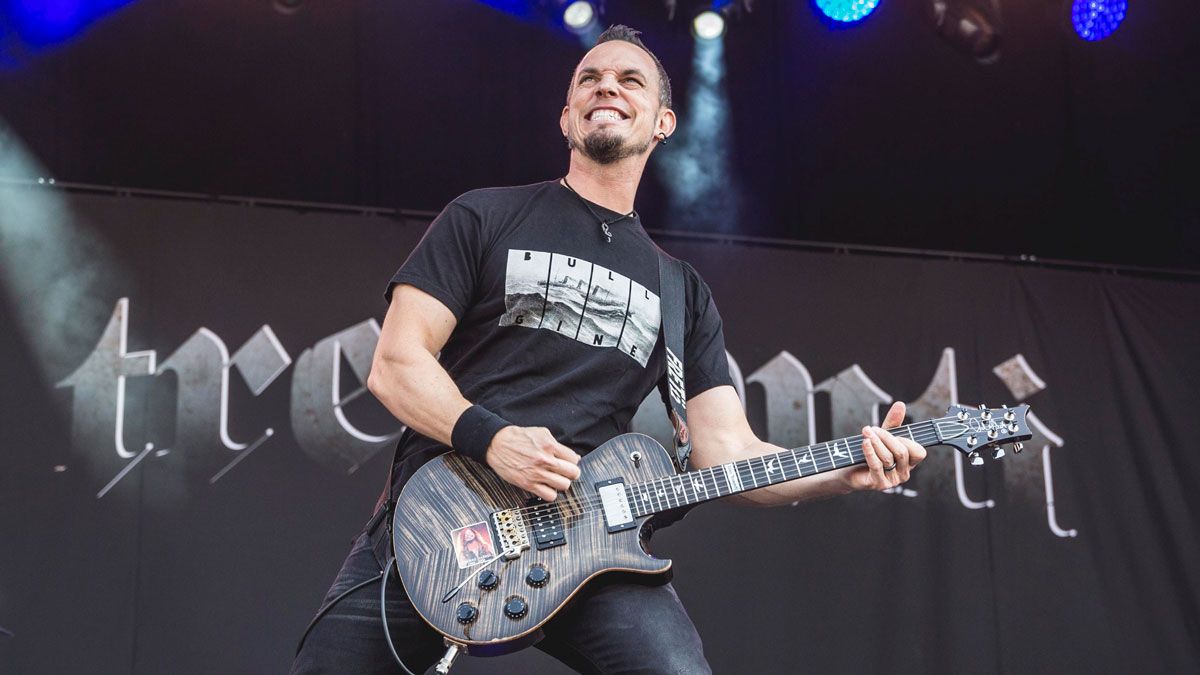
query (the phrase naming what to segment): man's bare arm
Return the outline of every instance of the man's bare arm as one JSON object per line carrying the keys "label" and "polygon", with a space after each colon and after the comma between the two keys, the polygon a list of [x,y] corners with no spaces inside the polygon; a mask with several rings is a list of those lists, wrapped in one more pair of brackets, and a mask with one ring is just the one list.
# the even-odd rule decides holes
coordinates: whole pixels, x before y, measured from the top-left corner
{"label": "man's bare arm", "polygon": [[[880,490],[887,489],[907,480],[911,471],[927,454],[923,447],[910,440],[896,438],[881,428],[864,428],[863,450],[866,464],[826,472],[798,480],[772,485],[731,497],[729,501],[756,506],[771,506],[824,498],[857,490]],[[759,440],[750,427],[736,393],[730,385],[710,389],[688,400],[687,407],[689,427],[693,441],[692,464],[696,469],[785,450],[780,447]],[[889,411],[883,423],[884,428],[898,426],[904,418],[904,404],[897,402]],[[894,469],[883,470],[894,463]]]}
{"label": "man's bare arm", "polygon": [[[471,405],[436,358],[457,324],[454,315],[440,300],[410,285],[400,284],[395,287],[376,350],[367,384],[368,388],[396,418],[420,434],[449,446],[456,421]],[[577,454],[559,443],[543,427],[519,427],[514,425],[503,428],[492,440],[487,452],[487,463],[506,481],[551,501],[579,475]]]}

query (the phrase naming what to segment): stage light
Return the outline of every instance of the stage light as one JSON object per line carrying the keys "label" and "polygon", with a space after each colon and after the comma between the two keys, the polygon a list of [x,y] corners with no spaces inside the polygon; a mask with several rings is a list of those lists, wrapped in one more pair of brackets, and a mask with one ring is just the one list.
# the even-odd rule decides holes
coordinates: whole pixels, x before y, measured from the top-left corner
{"label": "stage light", "polygon": [[10,127],[0,117],[0,297],[6,298],[14,313],[15,325],[32,351],[46,383],[52,385],[62,379],[95,344],[95,327],[104,326],[114,298],[135,289],[135,280],[111,246],[74,213],[65,194]]}
{"label": "stage light", "polygon": [[286,15],[293,15],[298,13],[303,8],[304,0],[274,0],[273,5],[275,10],[280,13]]}
{"label": "stage light", "polygon": [[1122,22],[1125,17],[1127,9],[1127,0],[1073,0],[1071,11],[1071,21],[1075,31],[1080,38],[1089,41],[1096,41],[1104,39],[1111,35]]}
{"label": "stage light", "polygon": [[930,0],[926,7],[940,35],[956,49],[970,56],[983,65],[994,63],[1000,59],[1001,33],[1002,22],[999,3],[995,0]]}
{"label": "stage light", "polygon": [[815,5],[824,16],[833,21],[841,23],[852,23],[860,21],[873,12],[879,4],[879,0],[814,0]]}
{"label": "stage light", "polygon": [[694,43],[692,76],[689,81],[685,104],[680,108],[679,126],[668,145],[655,150],[655,163],[668,200],[668,226],[689,229],[732,231],[737,227],[740,195],[732,165],[732,121],[731,106],[726,86],[725,41],[718,39],[697,39]]}
{"label": "stage light", "polygon": [[585,31],[596,21],[596,13],[592,3],[586,0],[575,0],[566,4],[562,13],[562,19],[565,26],[574,33],[581,33]]}
{"label": "stage light", "polygon": [[692,32],[697,39],[704,40],[713,40],[719,38],[724,34],[726,27],[726,23],[724,17],[718,12],[711,10],[705,10],[696,15],[692,23]]}
{"label": "stage light", "polygon": [[61,42],[78,34],[94,21],[133,1],[129,0],[21,0],[4,4],[0,10],[0,19],[6,18],[11,21],[14,29],[29,46],[40,47]]}

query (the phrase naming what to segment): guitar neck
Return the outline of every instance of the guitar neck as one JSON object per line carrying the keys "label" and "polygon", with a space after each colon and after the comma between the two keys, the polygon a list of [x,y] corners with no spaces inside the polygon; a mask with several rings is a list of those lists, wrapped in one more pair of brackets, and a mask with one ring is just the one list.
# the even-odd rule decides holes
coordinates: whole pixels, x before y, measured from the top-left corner
{"label": "guitar neck", "polygon": [[[626,486],[635,515],[639,517],[720,498],[833,470],[865,463],[860,435],[759,456],[660,478],[650,481]],[[908,438],[926,447],[942,443],[942,436],[935,421],[924,421],[888,430],[895,436]]]}

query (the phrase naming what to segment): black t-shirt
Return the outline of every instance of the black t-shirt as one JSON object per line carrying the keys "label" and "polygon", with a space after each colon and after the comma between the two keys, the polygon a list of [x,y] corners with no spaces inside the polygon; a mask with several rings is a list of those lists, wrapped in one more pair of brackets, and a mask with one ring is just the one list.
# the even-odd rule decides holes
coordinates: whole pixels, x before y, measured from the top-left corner
{"label": "black t-shirt", "polygon": [[[387,287],[387,300],[397,283],[411,284],[438,299],[452,311],[458,322],[438,358],[467,400],[479,404],[518,426],[546,426],[558,441],[582,454],[628,430],[630,420],[650,390],[666,380],[660,326],[658,249],[635,216],[611,223],[612,242],[606,242],[599,222],[581,199],[555,180],[526,186],[478,189],[458,197],[441,212]],[[685,264],[685,385],[689,398],[717,385],[730,384],[721,320],[707,286],[692,267]],[[396,490],[424,462],[448,448],[409,429],[400,437]],[[607,222],[621,215],[593,203],[590,207]]]}

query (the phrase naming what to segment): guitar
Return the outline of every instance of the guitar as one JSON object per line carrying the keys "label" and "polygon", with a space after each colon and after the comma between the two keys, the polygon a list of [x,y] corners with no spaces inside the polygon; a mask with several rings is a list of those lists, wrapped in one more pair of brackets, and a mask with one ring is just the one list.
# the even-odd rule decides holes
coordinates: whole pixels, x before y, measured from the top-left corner
{"label": "guitar", "polygon": [[[647,435],[630,433],[615,437],[582,458],[579,478],[554,502],[545,502],[503,481],[491,469],[457,453],[446,453],[426,463],[409,479],[397,499],[393,529],[393,549],[400,578],[416,611],[449,642],[472,655],[499,655],[527,647],[540,639],[540,630],[591,578],[613,571],[666,579],[673,562],[651,556],[644,547],[646,527],[660,514],[691,505],[864,462],[861,437],[845,438],[677,474],[667,449]],[[925,446],[948,445],[966,454],[973,465],[983,464],[982,450],[990,449],[995,460],[1005,455],[1001,443],[1014,443],[1016,453],[1032,435],[1025,421],[1029,406],[996,409],[950,406],[946,417],[914,423],[888,430]]]}

